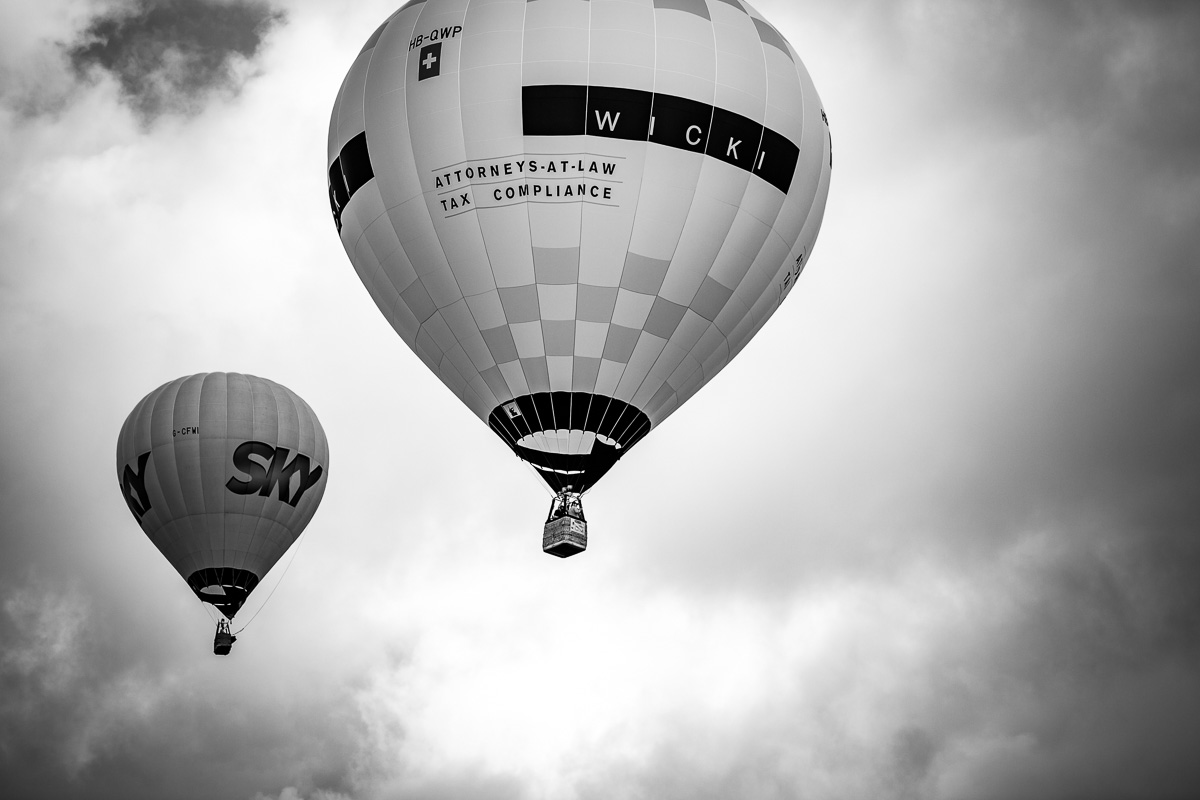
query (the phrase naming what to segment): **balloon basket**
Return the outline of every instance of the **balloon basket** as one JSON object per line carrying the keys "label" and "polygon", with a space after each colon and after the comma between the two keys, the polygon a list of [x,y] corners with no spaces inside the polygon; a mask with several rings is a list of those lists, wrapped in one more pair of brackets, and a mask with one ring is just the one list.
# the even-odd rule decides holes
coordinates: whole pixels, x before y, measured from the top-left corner
{"label": "balloon basket", "polygon": [[545,523],[543,537],[543,548],[544,552],[561,558],[565,558],[585,550],[587,543],[587,522],[566,516]]}
{"label": "balloon basket", "polygon": [[222,656],[229,654],[233,644],[236,640],[236,636],[231,633],[228,621],[223,619],[218,621],[217,629],[214,640],[214,654]]}

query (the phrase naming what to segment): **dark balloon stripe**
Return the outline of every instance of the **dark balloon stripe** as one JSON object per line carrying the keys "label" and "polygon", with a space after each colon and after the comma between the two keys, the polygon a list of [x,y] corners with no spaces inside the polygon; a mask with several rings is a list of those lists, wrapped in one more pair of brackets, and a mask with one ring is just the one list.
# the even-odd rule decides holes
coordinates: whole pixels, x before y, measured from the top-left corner
{"label": "dark balloon stripe", "polygon": [[748,118],[730,111],[685,98],[626,88],[570,85],[537,85],[522,87],[523,134],[537,136],[592,136],[647,141],[679,149],[700,152],[754,174],[785,193],[790,189],[799,155],[799,147],[786,137]]}
{"label": "dark balloon stripe", "polygon": [[374,177],[373,169],[366,141],[365,130],[356,135],[345,144],[329,169],[328,180],[330,200],[335,222],[339,231],[341,230],[341,212],[358,189]]}

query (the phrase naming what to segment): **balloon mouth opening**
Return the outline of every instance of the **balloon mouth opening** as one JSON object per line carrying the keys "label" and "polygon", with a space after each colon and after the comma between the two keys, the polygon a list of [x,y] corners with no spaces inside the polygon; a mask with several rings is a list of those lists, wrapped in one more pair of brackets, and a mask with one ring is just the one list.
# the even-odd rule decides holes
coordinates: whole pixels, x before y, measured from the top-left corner
{"label": "balloon mouth opening", "polygon": [[240,609],[250,594],[259,582],[259,577],[250,571],[228,567],[211,567],[195,571],[188,579],[188,583],[199,600],[213,606],[227,618],[232,619]]}
{"label": "balloon mouth opening", "polygon": [[537,431],[523,437],[516,444],[521,447],[542,452],[576,455],[589,455],[598,444],[608,448],[622,449],[621,443],[607,435],[580,429],[558,429],[554,430]]}
{"label": "balloon mouth opening", "polygon": [[646,414],[633,406],[615,398],[583,392],[544,392],[514,398],[498,405],[489,416],[489,427],[522,459],[534,467],[538,475],[555,491],[571,490],[577,492],[586,492],[635,444],[651,429],[651,423]]}

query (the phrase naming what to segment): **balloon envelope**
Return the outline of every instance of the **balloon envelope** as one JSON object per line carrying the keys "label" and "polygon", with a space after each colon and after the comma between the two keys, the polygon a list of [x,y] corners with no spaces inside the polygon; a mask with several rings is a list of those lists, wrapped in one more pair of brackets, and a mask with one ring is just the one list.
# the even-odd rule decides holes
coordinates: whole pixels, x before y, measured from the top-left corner
{"label": "balloon envelope", "polygon": [[624,453],[715,375],[740,351],[790,292],[815,242],[828,191],[831,151],[825,115],[808,73],[784,37],[743,0],[414,0],[397,11],[370,37],[343,82],[331,119],[327,158],[330,198],[342,243],[365,286],[396,332],[440,379],[556,490],[586,491]]}
{"label": "balloon envelope", "polygon": [[311,408],[289,389],[266,379],[234,373],[209,373],[183,377],[165,384],[144,397],[125,421],[117,442],[117,474],[124,499],[145,533],[200,598],[232,619],[251,591],[304,530],[323,496],[329,463],[326,436]]}

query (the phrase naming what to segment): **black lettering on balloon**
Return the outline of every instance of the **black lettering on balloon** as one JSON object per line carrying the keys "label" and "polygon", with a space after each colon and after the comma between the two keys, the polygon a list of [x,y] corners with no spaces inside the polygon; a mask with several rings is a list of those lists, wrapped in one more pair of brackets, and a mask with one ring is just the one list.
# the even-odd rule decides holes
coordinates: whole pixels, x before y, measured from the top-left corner
{"label": "black lettering on balloon", "polygon": [[[277,487],[277,499],[294,507],[306,491],[318,482],[323,474],[323,468],[319,465],[312,469],[309,457],[298,453],[288,462],[289,450],[258,441],[248,441],[238,445],[232,457],[234,468],[247,475],[246,479],[231,477],[226,484],[226,488],[235,494],[269,496]],[[290,492],[293,475],[300,477],[294,494]],[[262,458],[265,464],[260,463],[252,457]]]}
{"label": "black lettering on balloon", "polygon": [[587,134],[596,136],[645,141],[649,135],[653,96],[650,92],[612,87],[590,87],[587,96]]}
{"label": "black lettering on balloon", "polygon": [[523,134],[531,136],[572,136],[583,135],[645,141],[678,149],[702,153],[750,172],[786,193],[790,188],[799,156],[799,147],[781,134],[737,113],[685,98],[626,88],[576,85],[536,85],[522,87]]}
{"label": "black lettering on balloon", "polygon": [[127,504],[131,511],[139,521],[150,510],[151,505],[145,485],[146,479],[146,466],[152,452],[148,451],[138,456],[137,469],[136,473],[127,463],[123,470],[121,483],[123,494]]}

